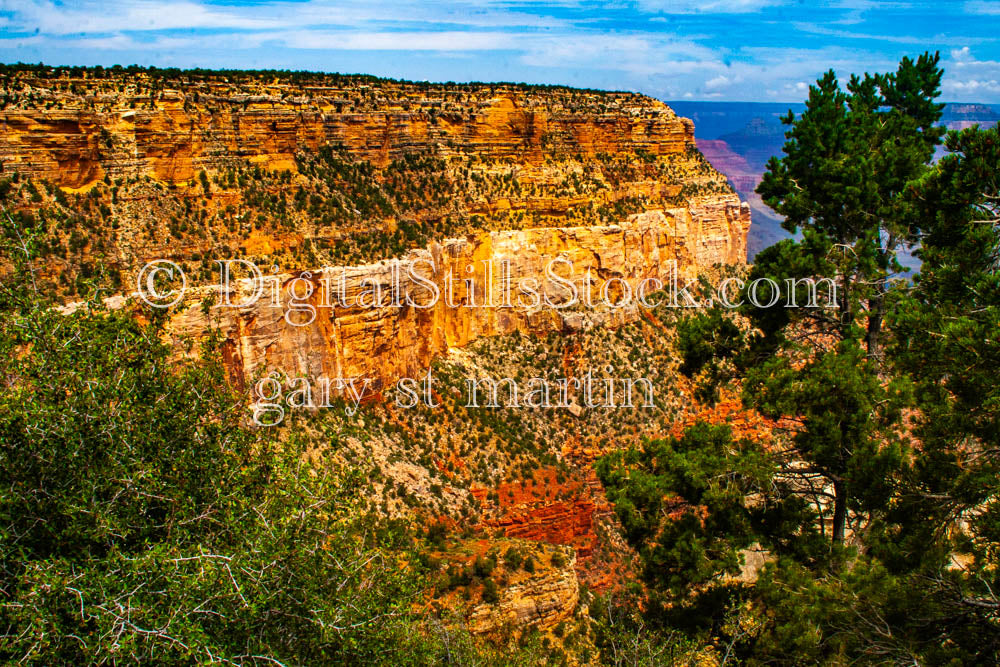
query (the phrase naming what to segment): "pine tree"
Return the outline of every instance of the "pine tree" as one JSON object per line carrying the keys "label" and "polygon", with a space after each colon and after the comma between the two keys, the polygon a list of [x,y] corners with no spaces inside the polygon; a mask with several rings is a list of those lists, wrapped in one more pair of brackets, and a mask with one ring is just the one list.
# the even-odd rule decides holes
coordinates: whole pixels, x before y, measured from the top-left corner
{"label": "pine tree", "polygon": [[772,209],[786,217],[782,225],[793,234],[801,228],[805,240],[785,243],[783,247],[806,256],[840,283],[838,333],[842,339],[855,337],[853,329],[861,318],[866,319],[865,343],[869,357],[878,358],[889,276],[902,269],[895,256],[900,248],[914,239],[911,209],[905,196],[907,185],[926,171],[944,130],[936,125],[944,105],[936,103],[942,74],[938,55],[924,54],[917,59],[903,58],[896,73],[852,76],[844,92],[831,69],[811,88],[805,111],[797,118],[790,112],[782,121],[790,126],[782,158],[772,157],[757,192]]}
{"label": "pine tree", "polygon": [[[811,88],[805,111],[796,119],[791,113],[782,120],[789,125],[783,158],[772,158],[758,191],[770,206],[785,217],[784,227],[791,232],[802,231],[802,241],[785,241],[761,254],[750,278],[771,278],[784,292],[773,308],[749,307],[747,312],[764,334],[743,362],[749,369],[743,393],[747,403],[774,417],[798,418],[801,427],[792,439],[795,455],[811,465],[833,490],[832,542],[837,546],[845,541],[849,510],[875,512],[879,496],[868,484],[880,488],[889,483],[873,474],[872,465],[882,476],[894,477],[892,462],[901,463],[904,455],[900,442],[892,440],[893,424],[906,394],[903,383],[889,383],[882,359],[882,331],[893,274],[901,269],[896,252],[917,238],[908,186],[925,174],[944,130],[935,126],[944,105],[936,104],[942,72],[938,67],[939,55],[924,54],[915,60],[904,58],[895,73],[852,76],[844,91],[831,70]],[[807,305],[788,309],[793,278],[831,279],[837,286],[836,313]],[[794,303],[805,304],[804,295],[797,294]],[[856,353],[863,346],[867,361]]]}
{"label": "pine tree", "polygon": [[[969,650],[995,655],[1000,651],[1000,389],[996,380],[1000,361],[1000,205],[1000,131],[974,128],[949,134],[946,145],[950,153],[910,193],[917,215],[923,264],[913,289],[902,299],[891,322],[892,340],[890,351],[900,371],[909,373],[915,379],[919,400],[915,432],[921,445],[904,490],[895,506],[893,529],[879,547],[883,558],[897,567],[920,571],[939,608],[938,622]],[[963,568],[952,567],[957,554]]]}

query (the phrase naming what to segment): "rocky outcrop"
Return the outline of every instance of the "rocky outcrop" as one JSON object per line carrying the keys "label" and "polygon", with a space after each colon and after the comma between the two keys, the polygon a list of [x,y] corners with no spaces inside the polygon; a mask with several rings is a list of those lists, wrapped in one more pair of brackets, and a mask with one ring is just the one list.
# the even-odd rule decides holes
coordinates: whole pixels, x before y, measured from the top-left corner
{"label": "rocky outcrop", "polygon": [[[713,265],[744,262],[750,212],[695,148],[693,125],[660,102],[637,94],[509,85],[440,85],[314,74],[72,70],[9,69],[0,74],[5,93],[0,114],[1,169],[88,193],[69,198],[50,186],[19,194],[26,209],[50,206],[45,219],[68,221],[44,245],[63,253],[45,278],[70,284],[73,270],[86,279],[112,268],[118,284],[132,285],[145,261],[165,256],[196,271],[187,300],[171,311],[170,331],[179,338],[195,338],[218,326],[234,376],[247,380],[260,370],[281,370],[290,376],[370,378],[375,390],[426,367],[435,357],[478,338],[520,331],[562,331],[630,321],[640,316],[634,300],[623,308],[534,306],[528,285],[558,301],[563,292],[548,269],[580,283],[589,274],[595,299],[620,303],[644,281],[688,278]],[[241,300],[203,285],[214,260],[236,256],[281,264],[280,287],[314,292],[305,301],[316,317],[289,313],[289,294],[281,295],[285,307],[271,307],[270,293],[248,308],[204,308],[204,298]],[[392,260],[320,269],[316,257],[377,258],[402,255],[402,272]],[[325,306],[324,292],[343,275],[345,304]],[[372,291],[395,290],[401,302],[374,305]],[[358,253],[337,255],[336,249],[350,244]],[[512,286],[508,306],[503,293],[505,280]],[[404,270],[413,264],[422,280]],[[82,219],[85,235],[74,227]]]}
{"label": "rocky outcrop", "polygon": [[[231,158],[246,158],[273,169],[293,169],[295,152],[330,144],[342,146],[355,156],[381,164],[411,152],[436,147],[439,155],[474,154],[485,159],[513,160],[537,164],[558,151],[573,151],[584,156],[640,150],[656,155],[682,152],[694,143],[692,122],[675,115],[666,105],[638,95],[495,85],[445,86],[339,79],[339,85],[311,86],[263,78],[238,84],[224,76],[173,80],[173,88],[159,88],[152,82],[148,93],[143,90],[144,76],[104,79],[84,76],[73,79],[17,78],[16,87],[25,87],[23,102],[0,111],[0,159],[4,168],[73,188],[84,187],[104,177],[150,176],[176,185],[193,179],[200,170],[214,170]],[[90,87],[91,95],[64,91]]]}
{"label": "rocky outcrop", "polygon": [[[522,571],[512,575],[507,583],[502,588],[498,599],[495,603],[481,602],[473,606],[468,616],[469,629],[477,634],[489,633],[511,626],[522,630],[531,627],[548,630],[570,617],[576,609],[579,599],[579,586],[575,569],[575,557],[573,550],[560,547],[548,547],[544,555],[536,560],[535,571],[530,573]],[[555,552],[561,554],[562,561],[557,564],[550,559]]]}
{"label": "rocky outcrop", "polygon": [[[277,276],[271,289],[248,308],[203,308],[202,302],[207,296],[217,303],[240,304],[255,291],[253,281],[244,280],[227,293],[211,287],[196,288],[172,313],[169,330],[179,339],[199,336],[216,326],[222,333],[234,370],[247,379],[259,371],[277,370],[291,377],[368,378],[376,390],[427,367],[434,357],[481,337],[511,333],[573,330],[600,324],[618,324],[639,318],[639,295],[693,277],[699,268],[715,263],[734,263],[744,255],[748,213],[735,196],[710,199],[686,209],[652,211],[628,217],[620,226],[547,228],[482,233],[474,237],[436,242],[397,261],[354,267],[334,267],[310,273]],[[580,304],[563,307],[569,294],[548,272],[576,283]],[[540,300],[548,295],[552,304],[535,303],[535,297],[518,287],[534,286]],[[591,280],[590,303],[584,302],[588,274]],[[274,307],[271,294],[276,294],[281,306]]]}
{"label": "rocky outcrop", "polygon": [[[594,525],[596,517],[610,512],[610,506],[600,489],[576,479],[562,480],[555,469],[544,469],[535,472],[532,477],[521,481],[501,484],[494,490],[498,506],[484,523],[485,527],[501,531],[507,537],[572,546],[580,562],[591,558],[597,542]],[[481,502],[488,501],[489,489],[473,488],[470,492]]]}

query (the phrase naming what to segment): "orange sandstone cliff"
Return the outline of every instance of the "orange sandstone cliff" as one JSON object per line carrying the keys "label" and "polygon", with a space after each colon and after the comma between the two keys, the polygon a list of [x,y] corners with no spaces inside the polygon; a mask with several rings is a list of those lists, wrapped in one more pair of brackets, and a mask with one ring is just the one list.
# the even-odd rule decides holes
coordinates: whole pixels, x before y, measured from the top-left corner
{"label": "orange sandstone cliff", "polygon": [[[273,369],[291,376],[367,378],[378,391],[402,376],[417,377],[437,358],[500,377],[560,371],[575,376],[613,363],[617,372],[652,378],[664,395],[652,412],[509,412],[492,422],[462,409],[454,379],[438,407],[394,412],[390,401],[369,415],[364,437],[344,436],[342,442],[382,472],[371,499],[389,516],[422,509],[510,539],[561,545],[539,557],[539,573],[514,572],[496,604],[473,606],[470,619],[484,633],[509,622],[548,628],[569,618],[580,597],[578,580],[603,591],[622,577],[624,545],[614,536],[613,513],[590,467],[594,455],[668,430],[690,402],[670,373],[667,326],[632,302],[617,308],[522,306],[504,307],[467,307],[503,303],[502,266],[512,282],[533,280],[544,290],[547,264],[556,259],[562,278],[591,277],[593,295],[605,288],[616,301],[648,279],[683,282],[719,264],[744,264],[750,210],[695,148],[693,124],[657,101],[637,94],[498,84],[427,84],[321,74],[7,68],[0,73],[0,180],[16,184],[4,206],[41,234],[40,286],[74,303],[96,285],[126,304],[144,263],[164,257],[178,263],[190,280],[186,297],[169,311],[167,329],[179,342],[218,327],[233,376],[243,380]],[[252,288],[239,281],[228,295],[214,285],[216,259],[244,259],[275,275],[281,290],[311,284],[315,319],[301,326],[303,313],[289,313],[290,294],[282,290],[283,307],[271,307],[269,293],[246,308],[214,308],[225,296],[238,303]],[[379,287],[427,303],[427,282],[441,293],[430,308],[401,304],[322,307],[324,276],[335,284],[342,274],[348,303]],[[420,286],[404,270],[414,260],[426,282]],[[572,350],[544,333],[573,333]],[[581,339],[591,349],[579,360],[573,355]],[[598,337],[603,324],[613,341]]]}
{"label": "orange sandstone cliff", "polygon": [[254,77],[185,74],[165,81],[146,75],[102,77],[86,70],[80,77],[5,76],[8,100],[1,113],[0,157],[6,169],[74,188],[85,187],[105,177],[150,176],[166,183],[182,184],[194,178],[199,170],[220,168],[228,158],[246,158],[275,169],[295,169],[295,153],[333,143],[343,145],[351,154],[378,164],[431,147],[442,156],[475,154],[485,159],[507,159],[536,166],[560,149],[587,155],[642,150],[657,155],[680,153],[693,146],[693,123],[677,116],[663,104],[641,95],[506,85],[436,85],[382,81],[368,77],[315,77],[302,81],[277,74]]}
{"label": "orange sandstone cliff", "polygon": [[[69,284],[67,299],[83,290],[66,276],[112,275],[114,291],[130,292],[143,262],[163,257],[178,261],[195,283],[209,283],[213,259],[240,258],[279,268],[284,284],[302,271],[335,266],[346,271],[349,294],[391,281],[389,257],[421,261],[429,278],[443,290],[449,269],[457,281],[457,303],[482,302],[487,293],[484,263],[509,263],[512,279],[544,279],[549,260],[570,261],[574,277],[591,271],[596,294],[607,281],[625,280],[633,290],[644,278],[690,277],[716,264],[741,264],[745,260],[749,210],[695,149],[693,125],[656,100],[633,94],[510,85],[436,85],[328,75],[96,71],[5,71],[0,126],[0,163],[4,175],[18,174],[63,192],[24,204],[47,219],[83,220],[86,232],[77,236],[53,224],[49,276]],[[197,303],[212,291],[202,287],[172,312],[172,330],[179,335],[198,334],[214,323],[221,325],[235,370],[278,369],[291,375],[366,376],[382,385],[427,366],[434,357],[483,336],[521,331],[569,330],[636,319],[637,309],[464,308],[438,303],[434,308],[320,308],[314,323],[294,328],[262,300],[253,308],[203,310]],[[474,278],[479,294],[465,294],[460,278]]]}
{"label": "orange sandstone cliff", "polygon": [[[404,260],[283,275],[248,308],[202,307],[201,300],[209,295],[214,303],[222,301],[216,285],[193,290],[185,302],[172,309],[170,329],[179,339],[218,326],[226,338],[231,360],[248,375],[274,369],[291,377],[370,378],[374,389],[381,389],[400,377],[414,377],[435,358],[480,337],[521,332],[576,331],[600,324],[616,325],[639,318],[639,295],[659,285],[682,284],[719,256],[734,264],[743,253],[744,210],[732,203],[709,202],[687,208],[634,214],[617,226],[546,228],[481,233],[471,237],[433,242],[426,248],[406,254]],[[545,277],[548,269],[577,285],[579,304],[562,307],[569,293]],[[253,284],[246,280],[224,295],[231,304],[240,304],[253,294]],[[549,294],[554,305],[535,304],[535,296],[517,291],[517,284],[539,285],[540,299]],[[438,296],[407,274],[411,265],[417,277],[437,286]],[[587,275],[591,280],[591,305],[584,301]],[[669,298],[658,294],[649,298],[650,302]],[[377,297],[388,305],[371,307]],[[272,294],[276,294],[281,306],[273,305]],[[401,305],[390,303],[396,293]],[[312,297],[294,300],[312,291]]]}

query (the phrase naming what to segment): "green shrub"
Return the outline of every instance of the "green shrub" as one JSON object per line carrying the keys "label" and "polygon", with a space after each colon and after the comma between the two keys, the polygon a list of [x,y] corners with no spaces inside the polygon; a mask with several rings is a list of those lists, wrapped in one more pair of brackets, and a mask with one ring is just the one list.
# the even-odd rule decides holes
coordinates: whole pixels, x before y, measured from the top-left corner
{"label": "green shrub", "polygon": [[510,547],[504,554],[504,562],[508,568],[515,570],[519,568],[523,562],[523,556],[518,549],[514,547]]}
{"label": "green shrub", "polygon": [[488,578],[484,580],[484,587],[482,597],[483,601],[490,604],[496,604],[499,600],[498,587],[494,580]]}

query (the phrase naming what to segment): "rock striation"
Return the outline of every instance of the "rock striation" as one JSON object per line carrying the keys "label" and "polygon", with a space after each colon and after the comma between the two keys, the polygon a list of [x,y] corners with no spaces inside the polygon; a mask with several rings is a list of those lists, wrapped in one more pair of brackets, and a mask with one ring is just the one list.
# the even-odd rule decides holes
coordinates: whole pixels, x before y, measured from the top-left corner
{"label": "rock striation", "polygon": [[[521,629],[532,627],[547,631],[573,615],[579,601],[579,584],[576,573],[574,550],[557,547],[555,552],[548,551],[536,560],[538,564],[534,573],[520,572],[512,576],[503,588],[499,598],[495,603],[481,602],[472,607],[468,616],[469,629],[476,634],[490,633],[511,626]],[[563,561],[559,566],[550,561],[552,553],[562,553]]]}
{"label": "rock striation", "polygon": [[[243,378],[274,369],[292,377],[367,378],[377,390],[402,377],[414,377],[436,357],[481,337],[513,333],[578,330],[598,324],[616,325],[639,318],[639,296],[694,278],[698,269],[716,263],[737,263],[744,256],[748,210],[733,196],[697,202],[689,208],[633,214],[619,226],[544,228],[483,233],[471,238],[447,239],[406,255],[402,260],[355,267],[328,267],[318,271],[277,275],[267,291],[246,309],[220,305],[244,303],[265,280],[244,279],[224,291],[215,286],[196,289],[172,313],[169,330],[178,340],[196,336],[217,327],[225,338],[228,359]],[[576,284],[578,304],[570,304],[571,290],[550,275]],[[218,306],[206,309],[201,304],[207,296]]]}
{"label": "rock striation", "polygon": [[[168,256],[192,274],[188,299],[170,312],[170,332],[180,338],[198,337],[216,326],[223,332],[226,357],[238,379],[274,369],[292,376],[370,378],[377,389],[428,366],[435,357],[479,338],[507,333],[561,331],[637,319],[635,301],[617,308],[532,306],[530,295],[512,292],[512,307],[482,305],[504,303],[503,284],[536,285],[539,292],[558,294],[549,264],[564,279],[592,281],[590,293],[619,302],[644,281],[684,280],[716,264],[744,263],[750,211],[695,148],[693,124],[660,102],[637,94],[500,84],[421,84],[352,76],[272,72],[244,73],[70,68],[65,70],[25,66],[1,71],[0,160],[2,171],[46,186],[19,190],[20,204],[50,227],[45,247],[58,256],[43,272],[57,290],[67,283],[79,295],[81,279],[113,273],[112,289],[128,293],[145,261]],[[214,260],[236,258],[280,266],[279,288],[296,288],[316,314],[307,324],[284,307],[272,307],[267,297],[246,308],[205,308],[204,299],[239,301],[251,286],[234,286],[232,294],[206,286]],[[372,290],[395,290],[428,304],[430,284],[440,295],[431,306],[355,304]],[[347,304],[323,308],[324,284],[342,277]],[[327,267],[325,256],[380,260]],[[422,280],[398,270],[416,264]]]}
{"label": "rock striation", "polygon": [[655,155],[683,152],[694,143],[693,124],[660,103],[642,95],[500,84],[439,85],[379,80],[375,78],[313,75],[312,81],[277,72],[238,80],[226,74],[181,73],[166,81],[148,73],[125,74],[108,71],[83,70],[67,75],[33,71],[7,73],[2,77],[6,95],[0,115],[0,159],[7,169],[72,188],[82,188],[104,177],[149,176],[175,185],[191,180],[201,170],[215,170],[234,157],[279,169],[294,169],[296,152],[334,143],[363,159],[381,164],[412,152],[436,146],[440,155],[475,154],[485,159],[509,159],[538,165],[561,149],[587,155],[639,150]]}

